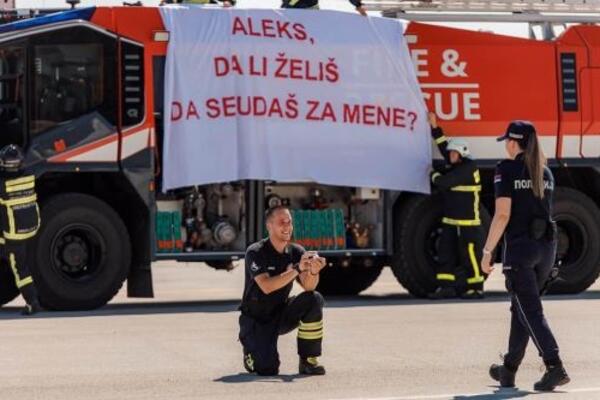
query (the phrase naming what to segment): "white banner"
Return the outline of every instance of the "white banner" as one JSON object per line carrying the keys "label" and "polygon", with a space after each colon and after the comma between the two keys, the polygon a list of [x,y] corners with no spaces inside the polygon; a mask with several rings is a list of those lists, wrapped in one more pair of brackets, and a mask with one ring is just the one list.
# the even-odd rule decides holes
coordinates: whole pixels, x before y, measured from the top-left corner
{"label": "white banner", "polygon": [[292,182],[311,181],[325,184],[429,192],[428,170],[431,163],[431,144],[425,106],[405,42],[401,23],[392,19],[365,17],[344,12],[301,10],[257,10],[206,8],[198,6],[171,6],[160,8],[166,29],[170,32],[165,73],[165,130],[163,159],[163,190],[186,186],[249,179],[259,179]]}

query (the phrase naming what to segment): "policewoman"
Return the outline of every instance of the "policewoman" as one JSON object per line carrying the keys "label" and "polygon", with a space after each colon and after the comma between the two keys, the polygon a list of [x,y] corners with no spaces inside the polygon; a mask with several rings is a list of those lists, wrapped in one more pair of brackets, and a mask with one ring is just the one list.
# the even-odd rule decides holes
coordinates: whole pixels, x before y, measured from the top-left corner
{"label": "policewoman", "polygon": [[492,364],[489,375],[503,387],[514,387],[516,373],[524,357],[526,348],[531,338],[546,366],[545,374],[534,385],[534,390],[549,391],[570,381],[561,361],[558,344],[544,316],[540,293],[548,281],[555,262],[556,250],[556,226],[552,218],[552,206],[554,187],[554,178],[546,163],[534,126],[528,121],[514,121],[509,124],[505,134],[497,140],[504,141],[508,158],[497,165],[494,179],[495,189],[495,213],[484,248],[481,264],[484,271],[489,274],[493,271],[493,253],[500,239],[504,239],[502,260],[507,288],[511,295],[511,324],[508,348],[502,365]]}

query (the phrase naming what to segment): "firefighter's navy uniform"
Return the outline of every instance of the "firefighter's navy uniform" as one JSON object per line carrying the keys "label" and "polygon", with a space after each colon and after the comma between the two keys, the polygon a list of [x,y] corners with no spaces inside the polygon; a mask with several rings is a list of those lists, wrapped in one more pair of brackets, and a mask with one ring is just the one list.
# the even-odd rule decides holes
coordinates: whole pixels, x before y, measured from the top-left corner
{"label": "firefighter's navy uniform", "polygon": [[[284,8],[311,9],[309,8],[318,9],[319,7],[319,0],[283,0],[281,8]],[[356,8],[364,6],[363,5],[361,0],[348,0]]]}
{"label": "firefighter's navy uniform", "polygon": [[481,180],[479,171],[474,161],[466,157],[462,157],[462,161],[457,164],[450,164],[449,160],[448,141],[441,128],[432,128],[432,135],[447,164],[444,170],[433,172],[432,177],[432,185],[440,190],[443,202],[443,208],[442,231],[439,243],[439,258],[438,269],[436,277],[439,287],[457,287],[457,277],[455,273],[457,266],[464,268],[467,278],[466,284],[467,292],[483,290],[484,277],[479,264],[479,258],[482,252],[485,233],[482,226],[480,198],[481,188]]}
{"label": "firefighter's navy uniform", "polygon": [[[502,161],[496,168],[494,180],[496,198],[511,198],[511,214],[504,236],[504,243],[502,259],[507,288],[511,295],[511,324],[508,351],[504,358],[504,367],[514,374],[523,360],[530,337],[546,365],[550,369],[557,367],[563,372],[558,345],[544,315],[540,294],[548,279],[555,262],[557,240],[556,235],[556,226],[552,219],[552,201],[555,183],[551,171],[545,166],[544,173],[544,199],[536,198],[531,188],[531,181],[521,153],[513,160]],[[512,127],[510,134],[518,134],[519,129]]]}
{"label": "firefighter's navy uniform", "polygon": [[[26,242],[35,235],[40,225],[40,219],[35,188],[35,177],[31,175],[24,175],[16,171],[8,171],[3,166],[0,170],[0,225],[2,232],[2,236],[0,240],[3,250],[3,255],[7,260],[15,278],[16,285],[27,304],[23,314],[30,314],[39,310],[38,294],[26,260]],[[5,149],[1,149],[0,158],[5,153]]]}
{"label": "firefighter's navy uniform", "polygon": [[241,314],[239,321],[240,326],[239,339],[243,346],[245,368],[250,372],[255,372],[260,375],[278,375],[280,362],[277,347],[278,336],[298,328],[297,340],[298,354],[302,360],[311,360],[321,355],[323,332],[323,298],[317,291],[306,291],[294,297],[288,297],[293,286],[293,282],[280,289],[269,294],[264,294],[254,279],[258,275],[267,273],[271,276],[276,276],[286,271],[289,266],[299,262],[304,251],[301,246],[290,243],[282,254],[278,252],[267,238],[252,245],[247,249],[245,260],[245,288],[240,308]]}

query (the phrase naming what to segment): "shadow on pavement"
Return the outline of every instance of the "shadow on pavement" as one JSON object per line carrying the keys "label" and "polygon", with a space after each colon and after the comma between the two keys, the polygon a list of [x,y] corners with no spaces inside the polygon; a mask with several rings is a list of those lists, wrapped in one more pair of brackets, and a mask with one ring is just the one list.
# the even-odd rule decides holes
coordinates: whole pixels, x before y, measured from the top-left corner
{"label": "shadow on pavement", "polygon": [[535,392],[520,390],[517,388],[506,388],[498,387],[493,393],[489,394],[467,395],[458,395],[453,398],[453,400],[488,400],[511,399],[526,397],[526,396],[539,394],[539,392]]}
{"label": "shadow on pavement", "polygon": [[287,375],[267,376],[261,376],[253,374],[245,373],[239,373],[232,375],[227,375],[217,379],[214,379],[213,382],[232,383],[243,383],[256,382],[279,383],[290,383],[294,381],[299,379],[303,379],[307,377],[306,375],[294,374]]}
{"label": "shadow on pavement", "polygon": [[[239,298],[230,300],[211,300],[141,303],[130,302],[130,303],[109,304],[97,310],[64,312],[46,311],[31,317],[24,317],[20,315],[21,307],[12,306],[0,308],[0,320],[48,318],[62,318],[96,316],[131,315],[169,314],[184,313],[219,313],[236,312],[239,304]],[[345,308],[358,307],[428,305],[445,304],[464,304],[502,302],[508,302],[508,293],[498,291],[496,292],[487,292],[485,299],[470,300],[452,299],[431,301],[433,300],[415,298],[408,294],[401,294],[382,296],[369,295],[336,297],[326,297],[326,308]],[[600,290],[586,292],[576,295],[561,295],[545,296],[543,301],[586,300],[600,300]]]}

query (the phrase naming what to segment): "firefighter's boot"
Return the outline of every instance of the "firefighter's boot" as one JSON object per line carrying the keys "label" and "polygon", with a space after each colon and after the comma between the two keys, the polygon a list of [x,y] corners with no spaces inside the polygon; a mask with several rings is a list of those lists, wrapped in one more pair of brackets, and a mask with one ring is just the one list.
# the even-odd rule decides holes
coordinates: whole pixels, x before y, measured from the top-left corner
{"label": "firefighter's boot", "polygon": [[300,358],[299,365],[299,374],[310,375],[325,375],[326,372],[324,367],[319,364],[316,357],[309,357],[305,358]]}

